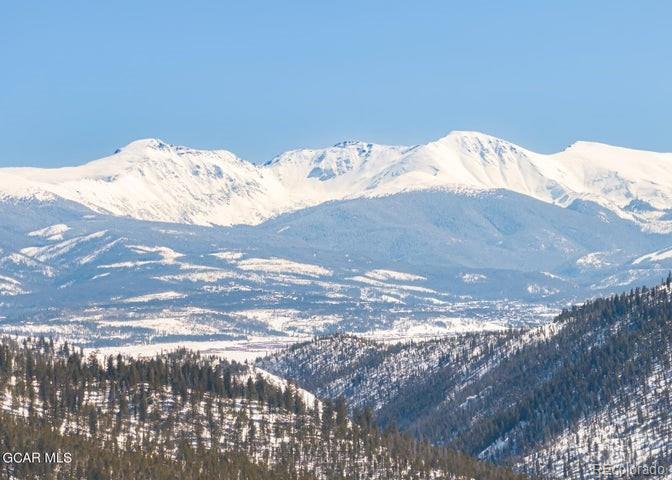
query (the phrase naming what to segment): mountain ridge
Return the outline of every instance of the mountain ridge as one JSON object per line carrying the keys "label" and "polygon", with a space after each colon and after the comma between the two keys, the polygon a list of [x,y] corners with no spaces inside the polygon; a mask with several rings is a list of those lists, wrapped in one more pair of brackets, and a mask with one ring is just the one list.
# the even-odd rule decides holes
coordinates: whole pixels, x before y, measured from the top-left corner
{"label": "mountain ridge", "polygon": [[[387,196],[409,191],[440,189],[477,191],[505,189],[564,207],[577,200],[590,200],[649,231],[672,232],[672,154],[629,149],[593,142],[576,142],[562,152],[541,154],[492,136],[476,132],[455,131],[435,141],[415,146],[381,145],[358,141],[346,141],[327,148],[289,150],[262,164],[253,164],[226,150],[202,150],[168,144],[158,139],[137,140],[118,150],[112,155],[80,166],[42,169],[27,167],[0,168],[0,199],[29,198],[52,199],[56,196],[79,203],[97,212],[145,220],[204,225],[255,225],[278,215],[335,200]],[[651,207],[646,209],[627,208],[633,203]]]}
{"label": "mountain ridge", "polygon": [[618,467],[664,465],[666,474],[654,478],[672,478],[670,439],[672,424],[668,415],[672,382],[670,328],[672,297],[672,273],[660,284],[596,299],[566,309],[549,324],[531,329],[476,333],[394,344],[347,334],[314,339],[259,359],[257,364],[275,374],[292,380],[323,399],[345,397],[351,407],[370,408],[383,428],[392,425],[436,444],[449,445],[497,463],[513,465],[539,478],[586,479],[605,478],[593,467],[597,463]]}

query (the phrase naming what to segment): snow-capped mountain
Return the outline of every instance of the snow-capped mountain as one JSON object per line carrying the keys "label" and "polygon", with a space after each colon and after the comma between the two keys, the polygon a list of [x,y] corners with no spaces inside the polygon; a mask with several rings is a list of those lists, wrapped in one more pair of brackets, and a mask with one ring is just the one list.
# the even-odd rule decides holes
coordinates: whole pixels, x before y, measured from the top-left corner
{"label": "snow-capped mountain", "polygon": [[135,142],[109,157],[80,167],[54,169],[0,168],[0,332],[16,334],[41,333],[60,335],[86,345],[129,345],[148,342],[248,340],[252,337],[305,337],[336,332],[363,332],[386,336],[423,336],[469,330],[491,330],[542,324],[567,303],[660,280],[672,266],[672,236],[664,231],[671,218],[670,156],[580,143],[557,155],[540,155],[483,134],[456,132],[433,143],[412,147],[390,147],[349,141],[327,149],[290,151],[262,165],[252,165],[225,151],[199,151],[151,140]]}
{"label": "snow-capped mountain", "polygon": [[111,156],[82,166],[55,169],[15,168],[0,169],[0,198],[27,198],[50,199],[58,197],[79,203],[97,212],[146,220],[207,225],[257,224],[280,214],[336,200],[384,196],[410,191],[440,189],[469,193],[495,189],[504,189],[563,207],[571,206],[577,199],[591,201],[652,231],[670,231],[672,227],[672,154],[633,150],[595,143],[579,142],[559,153],[548,155],[536,153],[497,138],[474,132],[454,132],[432,143],[410,147],[378,145],[360,142],[344,142],[327,149],[305,149],[289,151],[260,166],[245,162],[226,150],[206,151],[170,145],[155,139],[135,141]]}
{"label": "snow-capped mountain", "polygon": [[589,201],[563,208],[503,189],[468,195],[444,191],[408,192],[390,196],[336,201],[284,214],[255,226],[210,227],[152,222],[100,214],[67,200],[17,200],[0,202],[0,333],[57,335],[87,346],[115,346],[192,340],[201,342],[242,341],[261,336],[275,343],[342,331],[401,337],[431,336],[469,330],[494,330],[543,324],[567,302],[660,280],[672,266],[669,235],[652,234]]}
{"label": "snow-capped mountain", "polygon": [[[13,168],[0,170],[0,191],[7,197],[29,198],[36,195],[43,199],[58,197],[81,204],[97,212],[140,219],[193,224],[215,224],[254,223],[280,212],[273,205],[274,193],[282,188],[272,175],[226,151],[201,151],[167,145],[157,140],[141,140],[130,144],[111,156],[82,166],[53,169]],[[15,177],[25,184],[20,188],[15,184]]]}

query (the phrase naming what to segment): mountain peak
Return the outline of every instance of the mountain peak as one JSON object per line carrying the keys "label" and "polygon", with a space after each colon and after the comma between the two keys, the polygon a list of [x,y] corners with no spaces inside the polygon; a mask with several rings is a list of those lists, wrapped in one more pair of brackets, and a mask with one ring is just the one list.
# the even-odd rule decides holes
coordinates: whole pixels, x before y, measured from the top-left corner
{"label": "mountain peak", "polygon": [[173,145],[168,144],[160,139],[156,138],[146,138],[144,139],[139,139],[131,142],[123,147],[118,149],[115,153],[125,152],[130,151],[141,151],[149,149],[157,150],[161,150],[170,149]]}
{"label": "mountain peak", "polygon": [[362,146],[371,145],[370,143],[362,142],[364,141],[352,140],[344,140],[333,145],[333,147],[338,148],[343,148],[355,146]]}
{"label": "mountain peak", "polygon": [[511,143],[491,135],[476,131],[456,130],[452,130],[446,135],[437,141],[449,140],[470,141],[490,142],[503,143]]}

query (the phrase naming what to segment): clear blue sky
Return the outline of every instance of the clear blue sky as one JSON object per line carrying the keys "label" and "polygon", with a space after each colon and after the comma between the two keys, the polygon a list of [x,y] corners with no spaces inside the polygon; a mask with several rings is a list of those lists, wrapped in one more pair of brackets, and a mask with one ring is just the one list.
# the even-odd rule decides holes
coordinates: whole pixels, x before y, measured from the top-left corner
{"label": "clear blue sky", "polygon": [[347,138],[385,143],[415,144],[435,139],[454,129],[483,131],[543,152],[559,150],[576,140],[592,140],[654,150],[672,151],[672,3],[663,1],[565,1],[561,2],[469,1],[352,1],[324,2],[129,1],[5,2],[0,15],[0,164],[53,166],[79,163],[106,155],[136,138],[159,137],[167,142],[205,148],[226,148],[252,161],[263,161],[288,148],[326,146]]}

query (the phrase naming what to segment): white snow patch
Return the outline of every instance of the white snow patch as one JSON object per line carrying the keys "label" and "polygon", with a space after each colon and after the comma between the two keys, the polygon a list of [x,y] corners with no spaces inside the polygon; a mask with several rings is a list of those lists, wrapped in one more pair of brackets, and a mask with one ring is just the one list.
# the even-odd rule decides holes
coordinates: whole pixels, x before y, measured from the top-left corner
{"label": "white snow patch", "polygon": [[598,269],[607,267],[613,265],[604,258],[611,252],[599,251],[596,252],[592,252],[583,256],[576,260],[576,265],[585,268],[590,267]]}
{"label": "white snow patch", "polygon": [[650,262],[654,262],[672,258],[672,248],[667,248],[650,253],[642,256],[633,261],[633,265],[637,265],[646,261]]}
{"label": "white snow patch", "polygon": [[415,281],[426,280],[426,278],[418,275],[391,270],[381,269],[377,269],[368,272],[364,275],[375,280],[384,281]]}
{"label": "white snow patch", "polygon": [[71,228],[67,225],[63,224],[56,224],[41,229],[30,232],[27,236],[34,237],[40,237],[47,238],[52,241],[61,240],[63,233],[67,232]]}
{"label": "white snow patch", "polygon": [[158,334],[163,335],[205,335],[218,333],[218,329],[208,325],[196,323],[183,319],[160,315],[154,318],[148,318],[128,320],[110,321],[106,320],[97,322],[98,326],[125,328],[123,327],[140,328],[145,328],[153,330]]}
{"label": "white snow patch", "polygon": [[461,276],[462,281],[469,284],[478,283],[486,280],[487,276],[483,274],[473,273],[463,273]]}
{"label": "white snow patch", "polygon": [[78,245],[91,240],[103,237],[108,232],[104,230],[87,235],[75,237],[52,245],[37,247],[28,247],[21,249],[19,253],[37,260],[41,262],[44,262],[62,255],[68,252]]}
{"label": "white snow patch", "polygon": [[528,293],[535,295],[541,295],[542,297],[549,296],[556,294],[560,291],[555,288],[550,287],[537,284],[529,284],[526,289]]}
{"label": "white snow patch", "polygon": [[18,265],[26,266],[32,268],[36,270],[43,275],[48,278],[54,277],[56,271],[50,266],[37,261],[30,257],[20,253],[14,252],[1,260],[0,263],[9,262]]}
{"label": "white snow patch", "polygon": [[239,261],[237,265],[239,269],[246,270],[274,273],[285,273],[302,275],[314,277],[323,276],[328,276],[332,275],[332,271],[317,265],[311,264],[301,263],[281,258],[273,257],[269,258],[251,258]]}
{"label": "white snow patch", "polygon": [[91,253],[79,259],[78,262],[82,265],[89,263],[97,258],[97,257],[110,250],[118,243],[125,239],[123,238],[119,238],[110,242],[95,250]]}
{"label": "white snow patch", "polygon": [[233,272],[222,270],[214,270],[206,269],[208,270],[194,271],[180,274],[164,275],[152,278],[159,280],[169,282],[178,282],[185,281],[196,282],[211,283],[216,282],[222,279],[232,279],[240,277]]}
{"label": "white snow patch", "polygon": [[217,252],[210,254],[210,255],[223,260],[229,261],[233,261],[238,260],[243,257],[243,253],[239,251],[220,251],[222,252]]}
{"label": "white snow patch", "polygon": [[172,248],[161,246],[130,245],[129,244],[128,248],[136,253],[140,254],[157,253],[162,259],[164,264],[170,264],[175,263],[175,260],[179,258],[184,256],[184,255],[171,249]]}
{"label": "white snow patch", "polygon": [[385,289],[389,292],[392,293],[396,292],[400,290],[405,291],[428,293],[432,294],[437,293],[433,290],[428,288],[415,285],[397,284],[388,283],[373,279],[367,276],[358,275],[348,279],[353,281]]}
{"label": "white snow patch", "polygon": [[119,353],[135,357],[150,357],[163,352],[173,351],[179,348],[185,348],[200,352],[204,355],[215,355],[241,362],[254,360],[280,350],[287,348],[293,344],[310,340],[311,337],[267,336],[251,336],[243,340],[189,341],[105,347],[85,350],[87,354],[91,351],[96,351],[100,358],[110,355],[115,355]]}
{"label": "white snow patch", "polygon": [[167,291],[163,292],[150,294],[139,296],[131,297],[121,300],[123,304],[124,303],[141,303],[154,301],[158,301],[180,299],[186,297],[186,294],[181,293],[173,291]]}
{"label": "white snow patch", "polygon": [[27,293],[22,287],[19,281],[11,277],[0,275],[0,296],[13,296],[22,294]]}
{"label": "white snow patch", "polygon": [[251,309],[233,312],[232,315],[237,317],[261,322],[267,325],[273,330],[281,332],[296,332],[306,335],[313,334],[322,329],[330,325],[336,324],[343,319],[339,316],[334,314],[330,315],[316,315],[308,314],[292,309]]}

